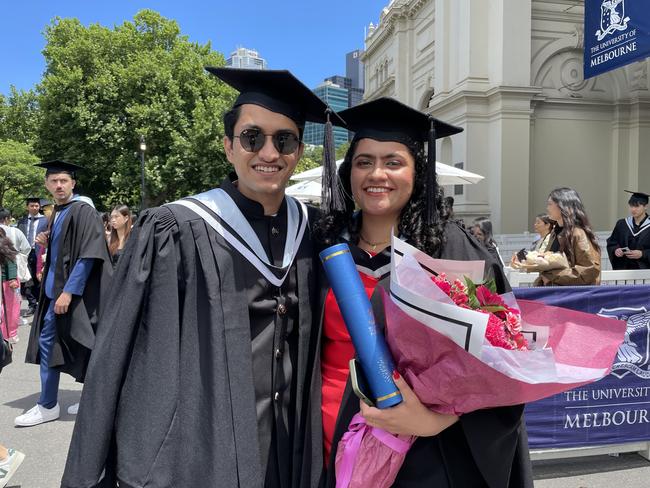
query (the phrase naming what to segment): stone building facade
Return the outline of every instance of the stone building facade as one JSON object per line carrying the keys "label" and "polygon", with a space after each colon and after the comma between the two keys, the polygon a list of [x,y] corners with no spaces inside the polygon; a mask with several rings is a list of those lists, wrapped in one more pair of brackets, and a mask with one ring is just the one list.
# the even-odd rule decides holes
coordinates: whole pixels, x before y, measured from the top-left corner
{"label": "stone building facade", "polygon": [[569,186],[580,192],[595,230],[611,229],[616,219],[627,213],[625,188],[650,192],[650,85],[648,79],[648,59],[588,80],[582,79],[583,39],[583,26],[584,2],[573,0],[393,0],[382,10],[378,25],[369,27],[363,59],[365,67],[365,100],[387,95],[466,129],[463,133],[438,142],[438,160],[487,176],[483,183],[445,190],[455,196],[457,213],[468,221],[479,215],[490,215],[498,233],[519,233],[531,228],[535,214],[544,211],[547,195],[554,187]]}

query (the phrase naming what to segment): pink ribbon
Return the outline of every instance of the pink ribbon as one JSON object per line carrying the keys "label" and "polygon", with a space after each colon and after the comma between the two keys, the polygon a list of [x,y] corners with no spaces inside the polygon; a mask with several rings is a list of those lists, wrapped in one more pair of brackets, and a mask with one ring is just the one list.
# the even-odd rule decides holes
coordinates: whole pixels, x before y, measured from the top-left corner
{"label": "pink ribbon", "polygon": [[352,478],[353,471],[355,466],[361,443],[366,433],[372,434],[375,438],[392,450],[400,454],[406,454],[411,447],[411,443],[400,439],[386,431],[375,427],[368,426],[364,417],[358,412],[351,421],[347,432],[343,435],[342,440],[345,444],[345,448],[340,465],[336,465],[336,488],[348,488]]}

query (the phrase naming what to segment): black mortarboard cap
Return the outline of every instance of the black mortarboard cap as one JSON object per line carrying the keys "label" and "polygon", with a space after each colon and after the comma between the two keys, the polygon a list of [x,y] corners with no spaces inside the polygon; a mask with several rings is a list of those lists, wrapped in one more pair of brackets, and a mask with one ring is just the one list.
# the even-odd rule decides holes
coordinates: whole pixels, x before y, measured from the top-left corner
{"label": "black mortarboard cap", "polygon": [[649,204],[650,199],[650,195],[646,194],[646,193],[628,190],[623,190],[626,192],[631,194],[632,195],[631,199],[633,198],[640,202],[641,202],[645,205]]}
{"label": "black mortarboard cap", "polygon": [[48,205],[52,205],[54,204],[50,201],[46,199],[40,199],[40,206],[43,207]]}
{"label": "black mortarboard cap", "polygon": [[[287,70],[261,70],[218,67],[206,67],[206,70],[240,92],[238,97],[233,105],[235,107],[245,104],[254,104],[284,115],[295,121],[298,126],[303,127],[306,121],[325,124],[328,120],[327,113],[329,106],[319,98],[306,86]],[[338,116],[332,112],[331,118],[334,125],[345,126],[345,122]]]}
{"label": "black mortarboard cap", "polygon": [[38,163],[35,166],[41,167],[46,169],[46,176],[50,174],[61,173],[65,172],[70,174],[74,179],[75,177],[76,171],[83,170],[84,168],[78,165],[61,160],[53,160],[51,161]]}
{"label": "black mortarboard cap", "polygon": [[40,197],[30,196],[25,198],[25,202],[28,203],[38,203],[40,204],[41,199]]}
{"label": "black mortarboard cap", "polygon": [[435,163],[436,159],[436,139],[453,135],[462,132],[462,128],[454,126],[439,120],[430,115],[414,109],[392,98],[383,97],[342,111],[337,113],[346,121],[349,130],[355,133],[354,141],[365,138],[381,141],[398,142],[407,145],[413,142],[428,142],[427,153],[427,168],[425,185],[427,206],[426,211],[427,223],[432,224],[436,221],[435,202],[435,197],[437,190]]}

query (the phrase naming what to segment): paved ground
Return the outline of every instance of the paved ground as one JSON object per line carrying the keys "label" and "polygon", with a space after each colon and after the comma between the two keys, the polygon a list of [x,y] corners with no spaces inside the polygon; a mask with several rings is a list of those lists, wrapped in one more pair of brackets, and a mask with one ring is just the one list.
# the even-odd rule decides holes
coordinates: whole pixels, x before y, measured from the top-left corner
{"label": "paved ground", "polygon": [[8,486],[12,488],[55,488],[59,486],[74,422],[74,416],[67,415],[67,407],[79,401],[82,386],[74,382],[72,378],[66,375],[61,376],[59,399],[62,414],[59,420],[28,428],[14,428],[14,418],[35,405],[40,391],[39,371],[38,366],[24,363],[25,352],[30,326],[21,326],[19,330],[20,341],[15,347],[13,355],[13,363],[6,367],[0,375],[0,444],[15,448],[27,454],[25,460]]}
{"label": "paved ground", "polygon": [[[14,428],[13,418],[35,405],[40,387],[37,366],[24,364],[25,349],[30,327],[22,326],[19,333],[21,339],[14,351],[14,362],[5,369],[0,376],[0,444],[23,451],[27,457],[7,488],[58,488],[63,470],[75,417],[67,414],[66,408],[79,400],[81,387],[69,377],[62,374],[59,399],[62,415],[60,420],[29,428]],[[650,462],[635,454],[626,454],[618,457],[608,456],[595,456],[587,458],[536,462],[534,466],[535,478],[535,488],[650,488]]]}

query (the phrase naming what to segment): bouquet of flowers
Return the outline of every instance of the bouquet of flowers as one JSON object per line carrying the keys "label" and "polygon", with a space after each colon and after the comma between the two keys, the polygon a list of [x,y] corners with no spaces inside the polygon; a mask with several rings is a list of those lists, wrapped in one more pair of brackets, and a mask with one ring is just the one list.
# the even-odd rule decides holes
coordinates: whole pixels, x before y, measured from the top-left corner
{"label": "bouquet of flowers", "polygon": [[[382,289],[386,321],[386,339],[397,368],[423,404],[435,412],[459,415],[480,409],[527,403],[598,380],[607,374],[626,330],[625,322],[523,300],[517,302],[511,293],[498,295],[492,282],[481,283],[484,262],[452,262],[433,259],[398,239],[394,239],[391,275],[390,296]],[[338,447],[336,463],[337,487],[391,486],[415,437],[393,435],[365,425],[362,416],[356,416]]]}
{"label": "bouquet of flowers", "polygon": [[449,280],[444,272],[436,276],[431,276],[432,281],[459,307],[478,311],[488,314],[488,319],[485,337],[488,342],[494,346],[509,349],[528,350],[528,343],[522,332],[522,325],[520,310],[507,305],[503,298],[496,293],[496,284],[494,280],[490,280],[482,284],[476,284],[470,278],[466,277],[464,282],[457,278],[453,282]]}

